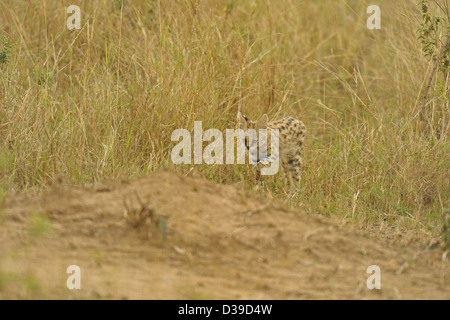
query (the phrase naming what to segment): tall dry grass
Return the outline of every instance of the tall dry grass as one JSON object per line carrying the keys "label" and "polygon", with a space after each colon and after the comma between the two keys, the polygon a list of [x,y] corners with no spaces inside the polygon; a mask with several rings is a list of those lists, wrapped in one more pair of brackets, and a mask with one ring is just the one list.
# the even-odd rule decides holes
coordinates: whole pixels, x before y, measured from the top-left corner
{"label": "tall dry grass", "polygon": [[[238,109],[254,119],[267,112],[271,119],[289,115],[302,119],[308,127],[308,142],[305,149],[305,164],[299,193],[290,201],[293,206],[303,205],[308,211],[339,216],[355,223],[406,228],[433,235],[439,234],[443,213],[450,205],[449,111],[444,102],[431,96],[427,116],[432,132],[425,135],[420,117],[420,102],[431,64],[423,55],[416,31],[420,15],[416,1],[378,1],[382,11],[382,30],[368,30],[366,25],[368,1],[292,1],[247,0],[181,1],[144,0],[48,1],[0,0],[0,37],[5,34],[12,42],[9,62],[0,65],[0,139],[2,147],[0,164],[3,193],[45,188],[58,179],[74,184],[147,174],[164,168],[187,174],[193,166],[174,166],[170,160],[172,130],[179,128],[192,129],[194,120],[202,120],[204,128],[233,128]],[[252,189],[247,166],[197,165],[198,174],[221,183],[241,183],[245,189]],[[64,11],[71,4],[80,5],[82,15],[82,30],[69,31],[65,25],[68,15]],[[269,178],[266,195],[287,200],[282,177]],[[440,83],[436,77],[431,91],[437,91]]]}

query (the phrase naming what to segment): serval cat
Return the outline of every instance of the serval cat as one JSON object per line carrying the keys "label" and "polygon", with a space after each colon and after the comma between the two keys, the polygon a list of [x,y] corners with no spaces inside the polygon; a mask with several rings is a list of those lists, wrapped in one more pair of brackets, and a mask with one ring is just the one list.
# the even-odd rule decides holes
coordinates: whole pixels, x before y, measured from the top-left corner
{"label": "serval cat", "polygon": [[[240,112],[238,112],[237,121],[238,119],[238,128],[243,130],[254,129],[258,135],[250,142],[251,137],[246,136],[243,142],[247,150],[251,153],[249,156],[255,158],[256,180],[263,185],[264,183],[260,173],[261,167],[265,166],[278,157],[283,168],[290,187],[290,194],[294,191],[295,187],[300,181],[300,172],[302,164],[302,151],[306,136],[306,128],[303,122],[292,117],[286,117],[277,121],[268,122],[268,117],[266,113],[257,121],[252,121]],[[277,155],[270,155],[260,160],[256,148],[249,148],[256,143],[259,136],[259,129],[267,129],[267,138],[266,140],[269,144],[271,140],[271,129],[278,129],[279,137],[279,149]],[[270,146],[261,146],[267,150],[270,150]]]}

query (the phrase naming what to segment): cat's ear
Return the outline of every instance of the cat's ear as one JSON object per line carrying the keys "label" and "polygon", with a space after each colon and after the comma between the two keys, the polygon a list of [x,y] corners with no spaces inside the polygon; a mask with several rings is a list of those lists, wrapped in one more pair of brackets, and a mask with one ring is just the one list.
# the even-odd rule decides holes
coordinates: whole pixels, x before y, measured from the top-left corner
{"label": "cat's ear", "polygon": [[267,114],[264,114],[257,122],[257,128],[264,129],[266,129],[268,124],[268,118]]}
{"label": "cat's ear", "polygon": [[243,130],[247,130],[247,121],[245,117],[240,113],[242,112],[238,112],[237,118],[238,128]]}

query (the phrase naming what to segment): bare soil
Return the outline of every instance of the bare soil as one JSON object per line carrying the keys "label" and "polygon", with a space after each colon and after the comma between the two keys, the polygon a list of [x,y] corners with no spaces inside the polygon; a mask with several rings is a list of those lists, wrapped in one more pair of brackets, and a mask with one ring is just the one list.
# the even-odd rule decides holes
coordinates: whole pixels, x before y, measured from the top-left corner
{"label": "bare soil", "polygon": [[[248,194],[233,187],[164,172],[130,181],[118,181],[90,187],[73,187],[57,186],[51,190],[34,196],[17,195],[8,198],[0,222],[0,299],[225,299],[450,299],[448,259],[441,245],[429,246],[423,243],[405,244],[375,232],[365,232],[323,217],[303,213]],[[69,265],[78,265],[81,269],[81,290],[69,290],[66,286],[67,275],[66,270]],[[365,284],[368,278],[367,267],[378,264],[381,271],[381,290],[369,290]]]}

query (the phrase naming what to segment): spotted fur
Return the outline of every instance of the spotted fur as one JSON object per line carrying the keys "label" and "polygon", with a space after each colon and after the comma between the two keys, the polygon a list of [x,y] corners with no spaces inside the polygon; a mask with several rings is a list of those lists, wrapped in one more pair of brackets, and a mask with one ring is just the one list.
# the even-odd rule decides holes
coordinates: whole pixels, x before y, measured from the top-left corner
{"label": "spotted fur", "polygon": [[[256,158],[256,168],[257,180],[261,181],[260,167],[268,165],[278,155],[283,168],[289,183],[291,192],[300,181],[300,173],[302,165],[302,152],[306,136],[306,127],[303,122],[292,117],[286,117],[277,121],[268,122],[268,117],[265,113],[258,121],[252,121],[238,111],[238,128],[243,130],[254,129],[258,133],[260,129],[267,129],[267,141],[270,142],[271,129],[278,129],[279,137],[279,154],[269,156],[263,159]],[[258,134],[254,139],[246,137],[244,143],[248,151],[253,143],[257,142],[253,140],[260,138]],[[266,149],[270,151],[270,144],[268,144]]]}

